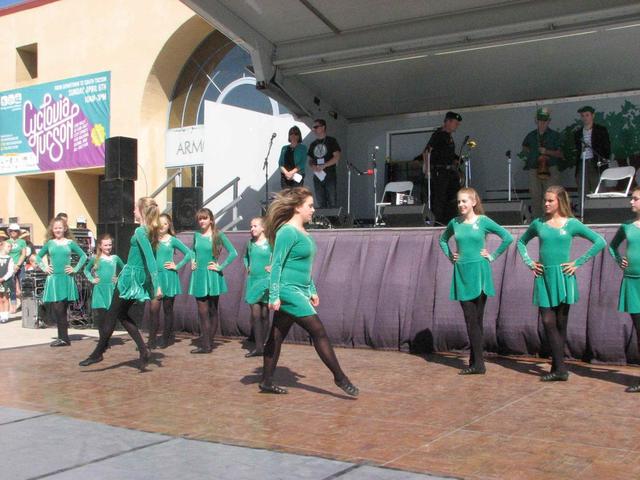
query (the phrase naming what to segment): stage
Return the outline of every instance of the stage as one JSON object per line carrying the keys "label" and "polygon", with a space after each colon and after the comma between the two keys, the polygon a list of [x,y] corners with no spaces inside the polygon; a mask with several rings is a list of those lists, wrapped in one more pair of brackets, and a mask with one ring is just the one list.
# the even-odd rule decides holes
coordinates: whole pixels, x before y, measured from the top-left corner
{"label": "stage", "polygon": [[[298,477],[290,477],[292,463],[256,464],[254,454],[229,457],[217,447],[208,457],[189,456],[184,449],[185,441],[200,441],[202,450],[214,442],[344,461],[358,465],[339,479],[410,479],[393,472],[366,472],[369,464],[448,477],[481,480],[563,480],[640,478],[640,415],[637,408],[640,396],[623,391],[640,376],[640,367],[593,366],[578,362],[569,362],[570,380],[565,383],[540,383],[538,374],[549,369],[548,362],[529,358],[488,357],[486,376],[458,376],[465,357],[453,354],[412,355],[401,352],[340,348],[335,351],[344,369],[361,391],[359,399],[347,398],[333,384],[332,377],[309,345],[284,345],[274,380],[289,387],[289,396],[261,395],[258,390],[262,358],[244,358],[245,350],[240,339],[218,338],[212,355],[190,355],[191,337],[178,335],[178,343],[165,350],[154,351],[147,373],[137,372],[135,344],[126,336],[107,351],[103,362],[84,369],[77,365],[95,346],[93,338],[76,342],[69,348],[52,349],[46,345],[0,350],[0,406],[41,412],[40,418],[4,424],[0,415],[0,444],[12,478],[37,478],[53,471],[51,478],[237,478],[296,478],[326,480],[332,473],[312,474],[319,459],[307,458]],[[162,434],[174,438],[135,443],[115,440],[104,425],[94,425],[91,436],[78,427],[78,419],[129,429],[130,435]],[[57,430],[61,417],[76,421],[71,429]],[[152,442],[169,440],[161,456]]]}
{"label": "stage", "polygon": [[[460,350],[468,347],[466,328],[459,303],[448,300],[452,267],[439,248],[438,239],[443,228],[416,228],[382,229],[349,229],[315,230],[311,233],[319,246],[314,268],[314,278],[321,301],[318,311],[331,339],[335,345],[430,353]],[[640,356],[629,316],[617,312],[618,291],[622,273],[606,250],[577,270],[581,301],[570,308],[567,356],[587,361],[619,364],[640,362]],[[515,243],[526,227],[508,227],[516,241],[492,266],[496,295],[488,300],[485,317],[485,347],[488,352],[513,355],[546,356],[546,343],[536,307],[531,303],[533,275],[517,253]],[[220,334],[227,336],[248,336],[250,332],[249,310],[243,299],[245,276],[242,257],[249,234],[245,232],[231,232],[227,234],[239,253],[239,258],[224,271],[230,291],[220,298]],[[175,300],[176,328],[197,332],[196,300],[183,294]],[[291,342],[309,343],[307,334],[296,326],[288,337]],[[615,233],[617,226],[593,225],[594,229],[609,241]],[[574,242],[572,258],[577,258],[590,244],[578,237]],[[185,267],[180,273],[184,292],[187,288],[190,271]],[[529,243],[530,256],[537,256],[537,239]],[[488,247],[490,251],[497,247],[498,238],[490,235]],[[179,236],[190,246],[193,235],[184,233]]]}

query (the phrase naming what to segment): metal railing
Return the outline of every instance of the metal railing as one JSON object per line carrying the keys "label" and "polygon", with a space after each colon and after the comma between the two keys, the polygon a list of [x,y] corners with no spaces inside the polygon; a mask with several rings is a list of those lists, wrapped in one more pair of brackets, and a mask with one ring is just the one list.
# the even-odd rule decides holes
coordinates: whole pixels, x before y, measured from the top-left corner
{"label": "metal railing", "polygon": [[152,198],[154,198],[158,195],[172,183],[176,177],[182,174],[182,170],[178,170],[171,175],[153,192],[149,195]]}
{"label": "metal railing", "polygon": [[232,221],[220,229],[224,231],[231,229],[237,230],[237,224],[243,220],[243,217],[238,214],[238,205],[242,199],[242,197],[239,193],[239,185],[240,177],[236,177],[226,184],[213,194],[203,201],[203,207],[207,205],[231,188],[233,189],[233,200],[226,205],[220,210],[214,213],[217,221],[225,214],[230,211],[232,212]]}

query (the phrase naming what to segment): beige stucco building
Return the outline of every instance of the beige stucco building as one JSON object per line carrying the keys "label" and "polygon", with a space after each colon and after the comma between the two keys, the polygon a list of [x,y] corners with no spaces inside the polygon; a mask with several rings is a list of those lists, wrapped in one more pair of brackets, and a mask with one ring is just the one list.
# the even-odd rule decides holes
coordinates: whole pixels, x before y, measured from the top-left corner
{"label": "beige stucco building", "polygon": [[[110,135],[138,138],[138,180],[136,184],[136,197],[150,193],[168,176],[164,163],[165,134],[169,121],[169,106],[176,82],[187,60],[198,45],[211,34],[213,28],[178,0],[78,0],[36,1],[0,11],[0,91],[29,86],[102,71],[111,71]],[[66,211],[73,226],[78,215],[86,216],[89,228],[95,230],[98,219],[98,184],[104,168],[93,168],[20,175],[0,176],[0,191],[4,192],[0,207],[0,216],[6,224],[10,217],[17,217],[22,225],[32,225],[35,243],[42,243],[47,223],[54,212]],[[20,54],[25,48],[35,54],[35,65],[28,65]],[[164,191],[157,198],[162,206],[167,201]]]}

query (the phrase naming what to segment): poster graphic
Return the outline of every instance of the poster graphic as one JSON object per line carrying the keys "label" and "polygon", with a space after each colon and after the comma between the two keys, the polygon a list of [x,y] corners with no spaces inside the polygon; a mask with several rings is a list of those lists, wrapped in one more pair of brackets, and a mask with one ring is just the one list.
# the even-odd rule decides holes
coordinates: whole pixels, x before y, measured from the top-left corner
{"label": "poster graphic", "polygon": [[105,141],[109,134],[110,108],[110,71],[93,74],[8,91],[0,92],[0,175],[31,173],[104,166],[105,150]]}

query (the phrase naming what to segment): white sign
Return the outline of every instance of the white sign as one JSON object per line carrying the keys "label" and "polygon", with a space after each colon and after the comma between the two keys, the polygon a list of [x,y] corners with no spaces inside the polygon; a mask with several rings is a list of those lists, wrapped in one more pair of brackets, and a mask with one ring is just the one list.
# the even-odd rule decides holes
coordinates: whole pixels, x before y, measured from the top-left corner
{"label": "white sign", "polygon": [[204,125],[194,126],[167,130],[166,135],[166,141],[165,168],[176,168],[188,166],[201,165],[205,164],[205,152]]}

